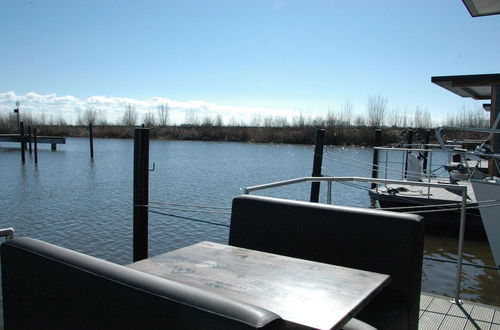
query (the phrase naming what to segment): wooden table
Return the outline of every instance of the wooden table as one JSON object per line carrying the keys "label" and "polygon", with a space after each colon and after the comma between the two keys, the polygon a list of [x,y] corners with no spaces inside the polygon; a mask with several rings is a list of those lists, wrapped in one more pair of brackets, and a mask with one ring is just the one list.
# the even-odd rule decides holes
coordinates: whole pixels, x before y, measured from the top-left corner
{"label": "wooden table", "polygon": [[380,274],[293,258],[209,242],[203,242],[163,254],[131,264],[128,267],[164,278],[176,281],[261,307],[277,314],[287,322],[322,329],[339,329],[353,317],[363,306],[389,283],[389,276]]}

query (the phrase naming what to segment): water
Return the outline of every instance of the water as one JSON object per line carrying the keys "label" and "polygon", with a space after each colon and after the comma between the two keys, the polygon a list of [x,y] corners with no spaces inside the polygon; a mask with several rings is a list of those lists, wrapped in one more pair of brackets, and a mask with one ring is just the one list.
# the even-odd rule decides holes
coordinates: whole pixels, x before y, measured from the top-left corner
{"label": "water", "polygon": [[[89,148],[87,139],[69,138],[66,145],[58,145],[58,152],[51,152],[49,145],[42,145],[39,154],[39,165],[35,166],[33,157],[27,156],[27,163],[22,167],[19,152],[12,144],[2,143],[0,150],[0,227],[14,227],[18,236],[29,236],[120,264],[132,263],[132,182],[133,140],[94,139],[95,161],[89,160]],[[150,141],[150,162],[155,164],[155,170],[150,173],[150,201],[181,204],[181,206],[155,204],[160,212],[216,222],[228,225],[231,200],[249,186],[310,175],[312,168],[313,146],[292,145],[177,141]],[[226,227],[209,225],[157,214],[150,214],[150,256],[206,240],[227,244],[228,231]],[[334,147],[329,149],[323,165],[323,174],[339,176],[371,176],[372,149]],[[500,306],[500,276],[498,271],[464,266],[463,299]],[[453,296],[454,289],[455,265],[426,260],[424,264],[423,291]],[[333,187],[333,203],[342,205],[370,207],[366,184],[359,184],[363,189],[335,183]],[[435,258],[455,260],[458,242],[454,239],[426,236],[425,254]],[[467,241],[465,245],[465,262],[484,265],[494,265],[487,243]],[[308,200],[310,184],[306,183],[262,192],[262,195]],[[211,213],[187,211],[186,204],[219,207],[224,209],[194,209]],[[435,164],[446,161],[443,155],[434,159]],[[326,197],[323,192],[320,200],[325,201]]]}

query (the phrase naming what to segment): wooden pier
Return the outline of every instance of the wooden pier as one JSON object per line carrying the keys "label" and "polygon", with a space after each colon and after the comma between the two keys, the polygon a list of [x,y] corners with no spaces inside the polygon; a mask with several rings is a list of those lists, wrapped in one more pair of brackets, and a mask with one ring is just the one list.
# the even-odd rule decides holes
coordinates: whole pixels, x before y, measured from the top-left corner
{"label": "wooden pier", "polygon": [[451,303],[450,298],[426,293],[422,293],[420,301],[419,330],[458,330],[469,329],[500,330],[500,308],[498,307],[475,303],[465,302],[461,305]]}
{"label": "wooden pier", "polygon": [[[51,148],[54,152],[55,151],[57,147],[55,146],[58,144],[66,144],[66,138],[64,137],[50,136],[38,136],[37,139],[37,143],[51,144]],[[21,143],[22,138],[20,134],[0,134],[0,142],[4,142]],[[26,143],[29,143],[28,138],[29,139],[27,134],[25,134],[24,137]],[[34,141],[34,137],[31,137],[32,141]]]}

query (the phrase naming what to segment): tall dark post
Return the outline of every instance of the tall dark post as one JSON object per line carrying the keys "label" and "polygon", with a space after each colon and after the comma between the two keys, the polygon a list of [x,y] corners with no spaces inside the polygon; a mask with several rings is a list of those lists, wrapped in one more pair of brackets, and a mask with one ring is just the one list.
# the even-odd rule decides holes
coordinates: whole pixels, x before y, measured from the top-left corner
{"label": "tall dark post", "polygon": [[89,135],[90,149],[90,156],[92,160],[94,157],[93,140],[93,127],[92,123],[89,123],[89,128],[88,126],[89,131]]}
{"label": "tall dark post", "polygon": [[[324,139],[325,129],[316,129],[315,144],[312,177],[322,177],[321,171],[323,155],[324,143]],[[320,182],[313,182],[311,185],[310,201],[315,203],[319,202]]]}
{"label": "tall dark post", "polygon": [[134,155],[133,200],[133,262],[148,258],[148,209],[149,165],[149,129],[145,128],[135,128],[134,133]]}
{"label": "tall dark post", "polygon": [[[500,113],[500,85],[493,85],[491,89],[491,93],[492,95],[491,99],[490,120],[490,127],[494,129],[500,129],[499,125],[498,127],[492,127],[497,117]],[[500,176],[499,170],[498,170],[497,166],[500,166],[500,160],[491,158],[489,161],[489,175],[494,176]],[[490,142],[490,145],[492,149],[493,153],[500,153],[500,134],[493,134],[492,138]]]}
{"label": "tall dark post", "polygon": [[19,127],[20,131],[21,149],[21,154],[22,162],[24,165],[25,161],[25,149],[24,132],[24,126],[23,122],[20,122]]}
{"label": "tall dark post", "polygon": [[28,137],[29,151],[30,156],[32,153],[32,134],[31,125],[29,125],[28,128]]}
{"label": "tall dark post", "polygon": [[38,158],[37,141],[37,128],[34,128],[34,150],[35,160],[35,164],[38,164]]}
{"label": "tall dark post", "polygon": [[[425,134],[425,138],[424,142],[425,144],[424,149],[429,149],[428,143],[429,145],[430,141],[430,135],[431,131],[430,130],[426,130]],[[423,165],[423,172],[426,173],[427,171],[428,152],[424,152]]]}
{"label": "tall dark post", "polygon": [[[407,147],[411,149],[412,148],[413,140],[413,130],[408,130],[407,135]],[[407,151],[406,154],[405,171],[405,178],[407,177],[408,161],[408,157],[409,151]]]}
{"label": "tall dark post", "polygon": [[[372,178],[378,178],[379,166],[379,150],[374,148],[373,152],[372,173]],[[381,146],[381,129],[376,129],[375,132],[375,136],[374,147],[378,147]],[[372,189],[376,188],[377,184],[375,183],[371,183],[371,189]]]}

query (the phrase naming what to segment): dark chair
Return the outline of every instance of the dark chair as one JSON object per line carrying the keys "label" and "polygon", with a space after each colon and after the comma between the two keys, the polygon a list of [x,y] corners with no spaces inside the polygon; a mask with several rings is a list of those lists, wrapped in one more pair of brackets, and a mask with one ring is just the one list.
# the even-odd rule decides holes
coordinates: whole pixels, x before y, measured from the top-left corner
{"label": "dark chair", "polygon": [[416,330],[418,325],[424,230],[420,216],[378,210],[336,206],[257,196],[243,195],[233,200],[229,241],[230,245],[299,258],[391,275],[391,283],[355,317],[379,329]]}
{"label": "dark chair", "polygon": [[16,238],[3,243],[1,249],[3,297],[5,329],[184,329],[283,329],[283,321],[279,316],[261,308],[246,304],[182,284],[157,277],[30,238]]}

